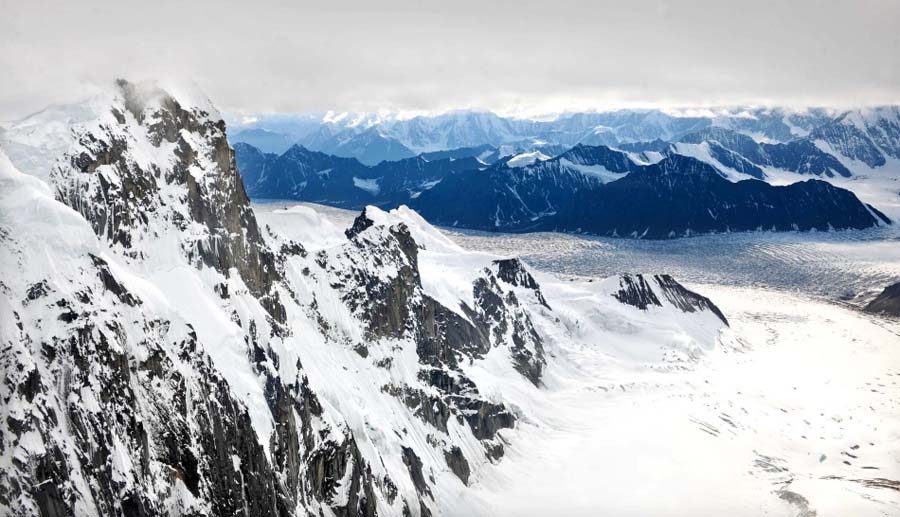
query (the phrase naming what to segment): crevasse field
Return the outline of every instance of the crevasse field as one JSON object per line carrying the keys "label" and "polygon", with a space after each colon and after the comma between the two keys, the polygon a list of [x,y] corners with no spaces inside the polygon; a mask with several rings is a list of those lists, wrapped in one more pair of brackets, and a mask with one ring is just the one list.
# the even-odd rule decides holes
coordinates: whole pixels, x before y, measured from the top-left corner
{"label": "crevasse field", "polygon": [[[508,435],[507,454],[502,460],[477,471],[471,500],[460,501],[459,514],[550,515],[900,515],[900,358],[900,323],[860,312],[859,307],[890,282],[900,278],[900,231],[895,227],[852,232],[715,235],[671,241],[639,241],[552,234],[508,235],[442,230],[466,249],[521,258],[542,273],[535,276],[545,289],[564,289],[566,280],[577,277],[598,280],[618,272],[669,273],[718,304],[732,325],[719,336],[717,348],[689,357],[676,353],[667,361],[647,361],[648,350],[639,343],[584,342],[554,349],[548,360],[546,388],[515,400],[524,422]],[[279,202],[256,204],[257,217],[276,232],[290,235],[309,209]],[[357,213],[307,204],[337,227],[348,227]]]}

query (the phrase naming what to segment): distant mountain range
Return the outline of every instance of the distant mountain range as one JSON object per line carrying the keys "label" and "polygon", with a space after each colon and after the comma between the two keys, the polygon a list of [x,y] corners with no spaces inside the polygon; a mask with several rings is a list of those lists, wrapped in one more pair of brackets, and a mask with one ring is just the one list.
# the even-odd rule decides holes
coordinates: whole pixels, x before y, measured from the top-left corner
{"label": "distant mountain range", "polygon": [[644,145],[631,146],[632,152],[607,146],[578,145],[551,158],[539,151],[498,158],[490,164],[479,157],[496,158],[500,151],[484,146],[423,154],[415,158],[366,166],[355,159],[337,157],[295,146],[282,155],[266,154],[246,144],[235,144],[235,156],[251,197],[301,200],[357,209],[370,204],[387,208],[408,204],[432,223],[489,231],[559,231],[642,238],[670,238],[702,233],[759,230],[819,230],[865,228],[891,222],[880,211],[861,202],[852,192],[815,179],[776,187],[764,181],[773,170],[795,174],[830,176],[851,174],[840,161],[803,138],[783,144],[756,143],[752,138],[727,128],[707,128],[684,135],[676,142],[651,141]]}
{"label": "distant mountain range", "polygon": [[[242,174],[248,195],[255,199],[295,199],[360,210],[367,205],[392,206],[408,203],[423,191],[434,186],[449,175],[488,166],[474,155],[466,155],[465,150],[459,150],[460,157],[444,157],[434,154],[430,160],[425,155],[396,161],[385,161],[373,166],[366,165],[354,158],[346,158],[309,150],[296,144],[282,154],[265,153],[246,143],[236,143],[234,147],[236,163]],[[471,149],[472,153],[478,153],[478,149]]]}
{"label": "distant mountain range", "polygon": [[411,201],[409,205],[433,223],[490,231],[560,231],[612,236],[656,239],[688,236],[701,233],[764,230],[781,231],[800,230],[860,229],[891,222],[883,214],[859,201],[853,193],[819,180],[809,180],[785,186],[774,186],[759,180],[728,181],[711,166],[694,158],[673,153],[655,164],[639,165],[605,147],[577,147],[568,153],[526,167],[512,168],[501,162],[485,171],[475,171],[451,176]]}
{"label": "distant mountain range", "polygon": [[[266,152],[281,154],[296,142],[309,149],[345,157],[355,157],[365,164],[374,165],[381,161],[408,158],[420,153],[489,145],[508,154],[532,151],[539,147],[553,146],[568,148],[580,143],[586,145],[604,145],[620,148],[657,142],[677,142],[688,136],[709,129],[723,129],[746,136],[759,143],[771,144],[786,143],[800,139],[830,154],[838,155],[875,169],[894,159],[900,159],[900,107],[889,106],[842,111],[826,109],[742,108],[711,110],[694,113],[675,113],[658,110],[627,110],[563,114],[552,120],[531,120],[503,117],[489,112],[459,111],[437,115],[402,118],[397,115],[334,113],[316,116],[286,116],[260,117],[254,123],[243,126],[230,137],[231,143],[246,142]],[[841,174],[829,163],[813,163],[811,169],[832,170],[832,174]],[[769,151],[769,159],[777,160],[778,149]]]}

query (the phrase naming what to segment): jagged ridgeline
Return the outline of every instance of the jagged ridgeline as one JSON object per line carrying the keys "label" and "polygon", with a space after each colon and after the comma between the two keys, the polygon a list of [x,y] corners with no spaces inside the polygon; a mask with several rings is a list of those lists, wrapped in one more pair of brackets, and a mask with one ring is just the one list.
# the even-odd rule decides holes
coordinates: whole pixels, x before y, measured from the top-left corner
{"label": "jagged ridgeline", "polygon": [[[411,211],[366,209],[347,232],[296,241],[259,224],[249,202],[220,116],[203,96],[183,89],[119,81],[110,93],[68,112],[7,131],[0,157],[0,293],[0,360],[5,374],[0,390],[3,403],[0,442],[0,515],[436,515],[465,510],[467,488],[486,464],[502,460],[504,450],[533,409],[529,402],[554,374],[551,350],[565,341],[601,348],[608,334],[626,326],[631,336],[652,325],[652,336],[675,334],[686,358],[711,347],[726,319],[710,301],[685,289],[670,277],[625,277],[589,284],[562,282],[529,270],[520,260],[465,252]],[[606,317],[629,325],[608,325]]]}
{"label": "jagged ridgeline", "polygon": [[[291,199],[347,208],[411,206],[433,224],[486,231],[507,232],[555,231],[626,238],[665,239],[712,233],[865,229],[893,223],[878,207],[867,204],[846,188],[848,179],[878,178],[895,173],[900,155],[900,106],[887,106],[849,110],[756,108],[725,110],[718,116],[685,116],[653,110],[626,110],[596,113],[572,113],[545,121],[509,119],[488,113],[458,112],[396,121],[363,115],[297,119],[280,127],[300,129],[319,125],[312,135],[294,135],[294,146],[283,145],[288,136],[252,128],[234,136],[236,156],[252,199]],[[380,141],[420,152],[415,157],[391,156],[381,152]],[[368,148],[375,154],[365,159],[354,151]]]}

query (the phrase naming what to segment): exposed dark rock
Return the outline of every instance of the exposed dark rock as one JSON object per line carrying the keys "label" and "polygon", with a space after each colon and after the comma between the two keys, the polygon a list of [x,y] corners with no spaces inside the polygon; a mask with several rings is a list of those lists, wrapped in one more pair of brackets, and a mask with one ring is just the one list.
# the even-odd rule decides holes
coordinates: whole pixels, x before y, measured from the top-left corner
{"label": "exposed dark rock", "polygon": [[870,204],[866,204],[867,208],[883,223],[887,225],[893,224],[892,222],[884,213],[880,211]]}
{"label": "exposed dark rock", "polygon": [[422,469],[422,463],[420,459],[412,449],[404,446],[402,448],[403,460],[409,471],[410,477],[418,493],[422,495],[427,495],[433,498],[430,487],[425,480]]}
{"label": "exposed dark rock", "polygon": [[[376,337],[402,337],[412,332],[415,324],[414,311],[422,294],[417,261],[417,249],[405,225],[400,224],[377,232],[356,232],[350,240],[351,249],[342,255],[344,264],[334,271],[342,280],[351,284],[354,289],[347,290],[344,299],[351,309],[360,313],[371,334]],[[372,261],[379,267],[390,267],[399,273],[386,281],[368,266]],[[360,226],[368,224],[365,219],[361,216],[356,219]]]}
{"label": "exposed dark rock", "polygon": [[[177,234],[188,265],[213,268],[228,277],[236,273],[268,312],[265,322],[242,320],[243,314],[232,310],[232,319],[245,333],[248,360],[262,383],[274,426],[270,436],[259,436],[245,404],[213,364],[190,324],[159,319],[144,313],[139,299],[127,290],[104,259],[92,254],[82,265],[84,285],[54,301],[60,319],[68,324],[26,328],[16,315],[18,337],[2,346],[3,392],[14,394],[24,411],[0,422],[0,450],[11,443],[4,436],[35,431],[47,448],[27,465],[15,462],[0,477],[0,499],[18,493],[17,503],[45,515],[70,516],[81,503],[103,515],[157,516],[169,513],[178,484],[192,494],[199,506],[177,507],[186,515],[231,515],[288,516],[298,509],[319,507],[342,517],[375,516],[378,497],[370,469],[349,430],[331,430],[298,362],[296,379],[283,378],[279,371],[280,357],[269,347],[286,315],[274,289],[281,280],[276,257],[263,242],[224,137],[224,124],[183,108],[170,96],[121,82],[122,106],[113,110],[113,125],[137,122],[145,128],[153,145],[172,144],[176,150],[169,170],[140,166],[131,158],[127,128],[99,126],[76,136],[82,149],[70,160],[74,168],[61,167],[53,172],[58,198],[82,214],[113,251],[136,261],[152,251],[160,231]],[[398,227],[391,234],[398,260],[416,260],[408,234]],[[17,297],[32,303],[53,291],[45,280],[22,288]],[[22,361],[11,350],[33,342],[42,370]],[[233,297],[226,281],[211,286],[225,303]],[[282,247],[285,255],[306,256],[302,245],[291,242]],[[122,472],[115,462],[121,455],[131,459],[132,468]],[[51,387],[41,382],[44,369],[55,381]],[[62,435],[57,430],[64,418],[68,431]],[[53,445],[64,437],[65,453]],[[260,328],[269,328],[270,336],[258,336]],[[120,303],[109,304],[108,290]],[[347,497],[334,498],[340,489]]]}
{"label": "exposed dark rock", "polygon": [[783,186],[774,186],[755,180],[732,182],[726,179],[712,166],[693,158],[670,153],[658,163],[638,166],[620,178],[606,183],[594,176],[548,161],[526,167],[512,168],[497,164],[483,171],[462,173],[449,177],[411,202],[411,206],[432,223],[490,231],[517,232],[558,231],[631,238],[665,239],[715,232],[758,231],[797,231],[868,228],[883,223],[883,218],[874,216],[852,192],[819,180],[811,180]]}
{"label": "exposed dark rock", "polygon": [[549,307],[540,289],[540,287],[533,277],[527,270],[518,258],[512,258],[492,261],[497,268],[497,277],[510,285],[522,287],[533,290],[539,302],[549,309]]}
{"label": "exposed dark rock", "polygon": [[280,249],[280,255],[307,257],[307,252],[303,245],[295,241],[290,240],[283,243]]}
{"label": "exposed dark rock", "polygon": [[[226,275],[231,268],[236,268],[247,286],[277,322],[284,323],[284,309],[272,287],[278,276],[273,253],[264,244],[226,138],[224,122],[184,108],[173,98],[158,88],[118,81],[127,113],[146,129],[153,145],[175,144],[171,169],[165,172],[155,169],[145,170],[130,156],[128,139],[113,128],[100,126],[97,134],[85,131],[78,136],[78,143],[83,150],[72,157],[72,168],[59,168],[53,172],[58,199],[82,214],[91,224],[97,235],[126,249],[131,248],[148,232],[155,231],[149,221],[166,221],[174,231],[184,230],[187,223],[179,211],[170,211],[161,190],[162,184],[177,185],[187,192],[185,202],[191,219],[206,228],[206,236],[184,245],[188,256]],[[199,152],[208,152],[203,158],[213,164],[214,170],[206,171],[202,177],[196,177],[190,171],[199,165]],[[195,149],[182,134],[183,130],[199,135],[208,145],[208,149]],[[119,124],[127,123],[123,114]]]}
{"label": "exposed dark rock", "polygon": [[651,305],[661,306],[662,305],[651,287],[647,282],[643,275],[629,275],[627,274],[620,277],[620,290],[613,294],[616,299],[625,304],[634,306],[642,310],[646,310]]}
{"label": "exposed dark rock", "polygon": [[[352,437],[347,437],[341,445],[328,441],[318,447],[307,462],[307,478],[308,488],[317,500],[329,503],[337,515],[345,516],[372,517],[377,516],[374,488],[374,481]],[[349,496],[345,506],[334,506],[334,497],[347,468],[352,469],[349,477],[350,485],[347,489]]]}
{"label": "exposed dark rock", "polygon": [[47,295],[50,289],[49,285],[47,283],[45,279],[30,286],[26,294],[26,300],[33,301],[37,299]]}
{"label": "exposed dark rock", "polygon": [[346,238],[351,239],[372,226],[374,223],[367,215],[364,209],[361,214],[355,218],[352,226],[345,231]]}
{"label": "exposed dark rock", "polygon": [[663,305],[655,289],[659,291],[668,303],[685,313],[691,313],[699,311],[709,311],[716,315],[724,324],[729,325],[722,311],[707,298],[687,289],[669,275],[665,274],[650,277],[640,274],[635,275],[626,274],[619,276],[620,289],[612,295],[623,304],[631,305],[645,311],[652,305],[661,307]]}
{"label": "exposed dark rock", "polygon": [[[497,437],[497,433],[503,429],[509,429],[515,426],[516,418],[505,406],[488,402],[484,400],[479,400],[468,398],[456,398],[455,402],[464,408],[463,417],[468,423],[475,437],[481,440],[491,440]],[[489,444],[485,444],[486,449],[493,446]]]}
{"label": "exposed dark rock", "polygon": [[474,286],[474,294],[476,306],[476,314],[484,329],[489,332],[493,343],[505,342],[508,335],[513,340],[510,349],[516,369],[534,384],[539,385],[544,362],[542,340],[535,330],[527,313],[522,310],[514,293],[510,291],[504,293],[496,278],[490,270],[485,270],[486,276],[477,279]]}
{"label": "exposed dark rock", "polygon": [[[465,358],[480,358],[494,346],[506,345],[507,330],[513,337],[510,349],[517,369],[533,382],[538,383],[543,362],[541,344],[526,314],[520,307],[512,292],[504,293],[491,270],[484,270],[493,284],[474,288],[478,294],[477,308],[459,307],[465,317],[423,294],[418,271],[418,248],[404,224],[387,227],[377,227],[362,213],[348,233],[348,250],[338,255],[339,269],[322,260],[321,265],[343,280],[344,301],[357,312],[368,325],[374,337],[408,337],[416,340],[419,359],[423,367],[419,377],[440,390],[442,396],[434,396],[406,386],[387,386],[382,389],[401,400],[420,418],[443,432],[447,432],[447,420],[454,415],[469,426],[476,438],[485,441],[485,447],[503,447],[496,441],[498,431],[515,425],[515,416],[502,405],[489,402],[482,397],[473,383],[463,375],[458,365]],[[386,277],[361,265],[373,263],[395,273]],[[516,281],[526,281],[522,275],[516,275]]]}
{"label": "exposed dark rock", "polygon": [[413,409],[413,415],[432,425],[437,429],[445,433],[448,431],[447,424],[451,416],[451,409],[444,400],[443,398],[428,394],[422,390],[418,390],[407,387],[401,388],[391,386],[387,386],[383,390],[404,401],[408,408]]}
{"label": "exposed dark rock", "polygon": [[38,460],[35,471],[36,487],[34,487],[34,497],[42,517],[68,517],[70,513],[62,494],[59,489],[60,481],[68,479],[67,473],[59,468],[65,464],[62,453],[57,448],[53,448],[49,453],[43,456]]}
{"label": "exposed dark rock", "polygon": [[671,304],[684,312],[689,313],[707,310],[713,313],[726,325],[728,325],[728,321],[720,309],[707,298],[687,289],[675,280],[670,275],[665,274],[661,275],[653,275],[656,281],[663,291],[665,296]]}
{"label": "exposed dark rock", "polygon": [[103,284],[104,288],[112,293],[123,303],[133,306],[143,303],[128,291],[118,282],[110,271],[107,262],[101,258],[94,255],[89,255],[98,272],[98,274]]}
{"label": "exposed dark rock", "polygon": [[505,453],[505,451],[502,443],[491,443],[485,446],[486,453],[489,459],[493,462],[495,462],[503,457]]}
{"label": "exposed dark rock", "polygon": [[416,193],[429,188],[446,177],[464,171],[485,167],[474,155],[453,157],[449,156],[421,156],[367,166],[355,159],[326,154],[295,145],[279,155],[265,153],[245,143],[236,143],[234,147],[237,162],[251,199],[288,199],[314,202],[351,209],[362,209],[368,205],[392,207],[407,203]]}
{"label": "exposed dark rock", "polygon": [[470,474],[470,468],[467,460],[458,446],[454,446],[443,452],[448,466],[455,475],[467,486]]}
{"label": "exposed dark rock", "polygon": [[[489,336],[482,327],[474,325],[457,313],[447,308],[428,296],[424,296],[421,310],[422,334],[417,343],[417,349],[421,362],[435,366],[445,364],[452,368],[456,368],[461,355],[473,357],[479,357],[488,352],[491,346]],[[475,312],[466,308],[461,308],[472,320],[475,316]]]}
{"label": "exposed dark rock", "polygon": [[836,176],[850,177],[851,173],[837,158],[819,149],[811,139],[797,139],[784,143],[759,143],[749,136],[726,128],[711,127],[682,136],[679,141],[697,144],[707,141],[715,158],[724,165],[762,180],[766,176],[757,166],[771,167],[797,173],[831,177]]}
{"label": "exposed dark rock", "polygon": [[873,313],[885,314],[886,315],[900,317],[900,282],[888,286],[874,299],[865,307],[865,311]]}

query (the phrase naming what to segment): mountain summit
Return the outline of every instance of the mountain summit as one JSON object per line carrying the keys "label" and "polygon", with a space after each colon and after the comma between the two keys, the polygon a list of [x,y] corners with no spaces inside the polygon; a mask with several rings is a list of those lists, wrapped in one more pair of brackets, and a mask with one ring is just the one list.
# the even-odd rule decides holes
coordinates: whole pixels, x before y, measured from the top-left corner
{"label": "mountain summit", "polygon": [[[585,349],[615,342],[605,353],[622,361],[689,361],[713,347],[727,319],[710,301],[665,276],[621,276],[599,283],[571,283],[540,274],[516,258],[464,251],[411,210],[366,208],[344,232],[299,207],[288,236],[258,222],[227,141],[225,124],[204,98],[175,93],[156,84],[120,82],[106,95],[78,108],[61,109],[7,127],[0,159],[0,263],[5,274],[0,286],[0,362],[7,374],[2,383],[0,513],[16,515],[346,515],[432,515],[444,508],[479,511],[466,495],[469,483],[486,463],[501,461],[520,424],[540,414],[540,393],[558,365],[556,355],[564,339]],[[298,146],[286,154],[296,157],[314,154]]]}

